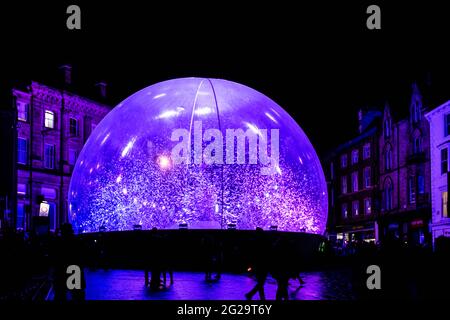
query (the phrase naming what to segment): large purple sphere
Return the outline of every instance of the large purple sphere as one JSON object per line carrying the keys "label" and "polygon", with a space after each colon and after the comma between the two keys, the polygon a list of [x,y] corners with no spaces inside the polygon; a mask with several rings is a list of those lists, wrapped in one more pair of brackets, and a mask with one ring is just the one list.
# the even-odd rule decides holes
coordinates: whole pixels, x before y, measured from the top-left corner
{"label": "large purple sphere", "polygon": [[69,218],[77,233],[86,232],[129,230],[140,224],[142,229],[161,228],[174,228],[184,222],[191,228],[224,228],[233,224],[239,229],[269,228],[275,226],[282,231],[294,231],[324,234],[327,216],[327,195],[325,179],[318,157],[305,134],[294,120],[276,103],[264,95],[246,86],[225,80],[197,78],[184,78],[162,82],[148,87],[134,94],[118,105],[97,125],[80,154],[74,169],[69,191]]}

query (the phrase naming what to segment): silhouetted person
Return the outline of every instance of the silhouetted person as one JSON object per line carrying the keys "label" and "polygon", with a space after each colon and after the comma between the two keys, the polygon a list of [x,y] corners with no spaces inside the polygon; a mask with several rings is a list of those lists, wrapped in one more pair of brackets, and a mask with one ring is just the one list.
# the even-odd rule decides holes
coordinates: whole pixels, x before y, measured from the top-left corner
{"label": "silhouetted person", "polygon": [[267,257],[268,252],[270,248],[267,243],[267,240],[265,239],[263,229],[257,227],[255,237],[252,248],[253,256],[251,260],[252,264],[252,270],[255,276],[257,282],[253,289],[244,296],[250,301],[257,292],[258,292],[261,300],[265,300],[264,285],[268,274]]}
{"label": "silhouetted person", "polygon": [[272,268],[271,272],[273,277],[277,282],[276,300],[289,300],[288,291],[289,279],[296,274],[293,270],[294,269],[290,258],[294,253],[289,243],[286,239],[280,238],[275,241],[275,242],[272,248]]}
{"label": "silhouetted person", "polygon": [[170,286],[172,286],[174,282],[173,277],[173,271],[172,267],[173,263],[172,258],[173,251],[172,242],[167,236],[162,238],[162,242],[161,246],[163,249],[161,253],[161,260],[163,280],[163,286],[167,288],[167,273],[169,274],[170,284]]}
{"label": "silhouetted person", "polygon": [[[149,255],[150,253],[149,260],[149,266],[145,271],[145,283],[150,286],[150,289],[155,290],[160,290],[161,288],[162,261],[161,260],[163,248],[161,247],[162,243],[162,239],[157,233],[157,228],[153,226],[151,233],[151,239],[150,248]],[[149,282],[149,268],[150,268],[151,277]]]}
{"label": "silhouetted person", "polygon": [[210,235],[205,235],[202,239],[202,248],[204,256],[205,276],[205,281],[209,282],[213,280],[212,276],[214,267],[215,254],[214,249],[214,242]]}

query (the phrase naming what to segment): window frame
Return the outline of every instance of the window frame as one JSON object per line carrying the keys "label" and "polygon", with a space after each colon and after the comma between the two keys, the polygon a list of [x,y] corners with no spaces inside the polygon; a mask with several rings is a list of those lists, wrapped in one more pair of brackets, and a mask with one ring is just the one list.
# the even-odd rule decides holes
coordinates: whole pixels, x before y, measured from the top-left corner
{"label": "window frame", "polygon": [[[440,155],[441,171],[441,175],[444,174],[446,174],[448,171],[448,147],[445,147],[440,150]],[[447,155],[446,156],[445,159],[443,158],[443,154]]]}
{"label": "window frame", "polygon": [[[359,176],[358,171],[353,171],[351,175],[352,192],[358,192],[359,190]],[[356,187],[355,189],[355,185],[356,183]],[[356,179],[353,178],[356,177]]]}
{"label": "window frame", "polygon": [[[49,169],[55,169],[55,148],[56,148],[55,144],[51,144],[45,143],[44,146],[44,168]],[[47,147],[51,147],[52,153],[51,157],[49,157],[48,153],[47,152]],[[48,166],[48,162],[50,158],[51,161],[52,167]]]}
{"label": "window frame", "polygon": [[371,145],[369,141],[368,143],[364,144],[363,149],[363,160],[365,160],[370,159],[371,155]]}
{"label": "window frame", "polygon": [[[28,163],[28,148],[29,150],[28,143],[28,139],[26,138],[18,137],[17,140],[17,163],[20,164],[27,165]],[[18,155],[23,152],[25,152],[25,162],[22,162],[18,159],[22,158]],[[25,143],[25,150],[21,150],[19,140],[24,141]]]}
{"label": "window frame", "polygon": [[340,161],[340,167],[343,168],[347,168],[348,164],[348,159],[347,154],[343,154],[342,156],[341,154]]}
{"label": "window frame", "polygon": [[359,151],[358,149],[354,149],[353,151],[352,149],[351,156],[351,164],[353,165],[358,164],[359,160]]}
{"label": "window frame", "polygon": [[[372,179],[372,171],[370,166],[366,167],[365,167],[363,171],[364,184],[364,188],[369,188],[373,185],[371,185]],[[367,183],[368,182],[370,183]]]}
{"label": "window frame", "polygon": [[[77,118],[73,117],[69,117],[69,135],[71,136],[75,136],[75,137],[79,136],[79,122]],[[72,125],[73,120],[75,122],[75,126]],[[75,132],[73,132],[72,128],[75,128]]]}

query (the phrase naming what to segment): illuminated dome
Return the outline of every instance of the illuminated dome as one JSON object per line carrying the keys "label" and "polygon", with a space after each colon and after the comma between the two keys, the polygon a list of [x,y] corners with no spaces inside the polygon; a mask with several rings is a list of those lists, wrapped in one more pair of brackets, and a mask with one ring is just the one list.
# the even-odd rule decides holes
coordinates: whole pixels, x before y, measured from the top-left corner
{"label": "illuminated dome", "polygon": [[295,231],[322,234],[325,229],[327,214],[327,197],[325,180],[319,160],[309,140],[295,121],[276,103],[264,95],[244,85],[218,79],[184,78],[162,82],[148,87],[134,94],[118,105],[97,125],[80,154],[74,169],[69,191],[69,218],[76,232],[96,232],[102,229],[109,231],[133,229],[135,225],[141,225],[142,229],[161,228],[176,228],[183,222],[190,228],[225,228],[232,223],[239,229],[269,228],[276,225],[280,231]]}

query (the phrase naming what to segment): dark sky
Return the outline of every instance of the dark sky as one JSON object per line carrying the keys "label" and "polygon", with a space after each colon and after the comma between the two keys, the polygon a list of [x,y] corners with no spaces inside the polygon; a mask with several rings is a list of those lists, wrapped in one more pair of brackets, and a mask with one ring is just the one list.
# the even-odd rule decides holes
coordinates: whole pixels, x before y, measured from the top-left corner
{"label": "dark sky", "polygon": [[[394,3],[343,1],[303,3],[296,5],[277,1],[267,5],[243,6],[242,1],[204,2],[185,1],[182,5],[169,1],[147,5],[142,1],[102,2],[104,1],[73,1],[44,2],[28,2],[19,1],[2,4],[0,9],[1,61],[1,96],[8,96],[10,86],[18,82],[31,79],[50,83],[55,81],[58,64],[67,63],[74,65],[75,79],[81,87],[91,86],[98,80],[107,80],[113,101],[118,102],[134,92],[153,83],[172,78],[188,76],[223,78],[245,84],[269,96],[289,112],[304,130],[318,151],[323,154],[331,147],[342,142],[356,133],[356,112],[361,107],[382,107],[387,99],[397,115],[407,112],[411,83],[416,80],[423,83],[428,73],[435,92],[435,104],[450,100],[450,56],[448,52],[450,24],[445,4],[435,5],[424,1],[414,4],[398,1]],[[79,4],[82,14],[82,31],[71,31],[66,28],[66,9],[69,4]],[[366,7],[374,3],[380,5],[382,12],[382,30],[366,30]]]}

